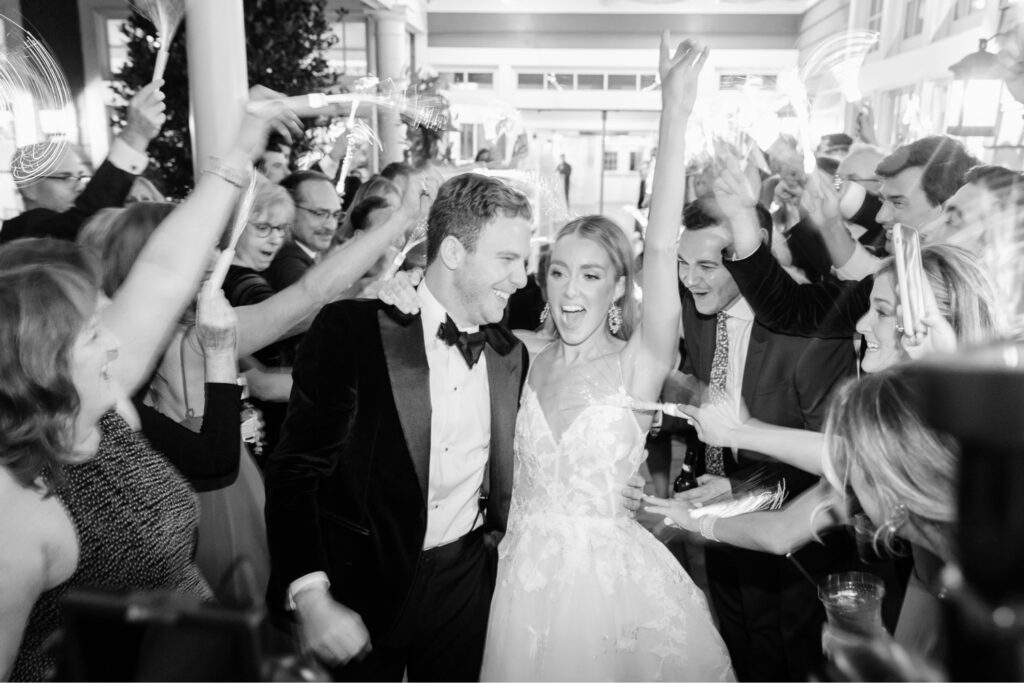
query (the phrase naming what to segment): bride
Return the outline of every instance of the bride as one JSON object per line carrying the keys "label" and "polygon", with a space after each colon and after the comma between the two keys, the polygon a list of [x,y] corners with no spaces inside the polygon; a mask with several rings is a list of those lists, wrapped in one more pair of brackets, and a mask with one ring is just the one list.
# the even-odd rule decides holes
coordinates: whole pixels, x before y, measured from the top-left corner
{"label": "bride", "polygon": [[481,680],[731,680],[733,675],[726,649],[711,620],[705,598],[673,556],[626,512],[619,492],[643,461],[643,443],[653,415],[631,409],[631,401],[655,401],[675,357],[680,313],[675,260],[684,174],[684,135],[707,50],[687,40],[671,56],[667,33],[662,37],[660,67],[663,104],[657,165],[642,277],[644,305],[640,316],[633,293],[632,253],[626,236],[616,224],[598,215],[573,220],[558,233],[547,274],[548,314],[554,323],[558,337],[535,358],[524,390],[516,429],[514,482],[508,530],[500,545],[497,584],[492,602]]}

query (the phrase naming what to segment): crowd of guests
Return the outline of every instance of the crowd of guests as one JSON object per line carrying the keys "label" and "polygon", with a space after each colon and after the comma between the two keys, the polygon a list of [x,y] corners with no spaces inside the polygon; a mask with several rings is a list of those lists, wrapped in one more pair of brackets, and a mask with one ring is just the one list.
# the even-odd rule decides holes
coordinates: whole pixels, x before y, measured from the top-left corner
{"label": "crowd of guests", "polygon": [[[320,394],[309,359],[354,352],[302,341],[325,305],[350,298],[407,304],[425,266],[450,262],[455,293],[480,284],[459,281],[459,258],[441,250],[451,237],[473,255],[486,225],[532,217],[492,179],[439,182],[434,172],[394,163],[364,183],[337,176],[335,153],[316,168],[295,170],[290,143],[301,123],[279,102],[250,108],[232,145],[211,161],[188,198],[170,204],[143,175],[146,148],[164,121],[159,80],[134,95],[124,128],[93,175],[76,149],[67,148],[47,174],[19,185],[26,210],[0,227],[0,597],[0,677],[45,681],[57,675],[63,598],[73,589],[166,590],[232,606],[266,605],[281,628],[291,620],[325,619],[309,596],[360,591],[360,587],[332,585],[347,569],[272,555],[295,544],[280,524],[268,545],[267,526],[290,501],[266,503],[266,470],[276,491],[318,486],[315,479],[282,481],[283,463],[305,418],[288,414],[323,400],[357,412],[361,401],[375,406],[379,396]],[[917,655],[941,663],[945,650],[938,572],[958,557],[954,535],[957,445],[926,424],[915,402],[909,362],[1004,336],[1008,331],[983,259],[996,238],[1015,224],[1024,178],[1019,171],[980,163],[954,138],[934,134],[890,150],[837,134],[822,141],[815,170],[808,170],[796,141],[786,138],[744,157],[725,147],[682,170],[682,147],[663,146],[652,189],[686,194],[676,255],[681,332],[678,360],[660,399],[680,406],[688,420],[637,409],[640,424],[689,441],[687,463],[700,485],[672,496],[663,486],[645,495],[643,480],[631,479],[616,504],[666,517],[704,542],[710,605],[738,680],[804,680],[821,671],[823,610],[806,572],[820,582],[828,573],[867,566],[853,528],[876,550],[867,567],[887,581],[887,624],[898,642]],[[514,292],[528,283],[525,272],[508,275],[497,293],[499,315],[514,320],[531,353],[567,334],[580,311],[566,303],[566,262],[543,259],[526,297]],[[404,669],[345,669],[387,638],[389,624],[364,615],[311,643],[339,678],[374,672],[400,680]],[[729,517],[692,516],[693,509],[727,492],[755,465],[783,483],[790,496],[784,508]],[[592,242],[627,282],[598,313],[626,343],[637,317],[630,248],[574,224],[557,239]],[[892,235],[902,225],[921,235],[926,311],[915,334],[905,334]],[[253,203],[222,288],[205,285],[250,176],[259,173]],[[358,429],[334,431],[327,449],[394,439],[387,426],[359,417]],[[426,244],[402,258],[404,244],[423,221],[430,233]],[[654,283],[662,263],[651,247],[640,262]],[[409,570],[437,546],[413,539]],[[258,410],[255,433],[242,433],[242,415],[249,402]],[[339,470],[364,483],[376,476],[347,463]],[[43,144],[19,150],[14,163],[47,153]],[[365,523],[347,530],[373,554]],[[416,511],[429,534],[431,510],[418,497]],[[545,382],[562,368],[541,356]],[[543,305],[553,276],[556,307]],[[400,263],[403,275],[383,284]],[[418,476],[435,477],[434,462]],[[382,383],[408,380],[392,373]],[[526,258],[515,251],[510,268]]]}

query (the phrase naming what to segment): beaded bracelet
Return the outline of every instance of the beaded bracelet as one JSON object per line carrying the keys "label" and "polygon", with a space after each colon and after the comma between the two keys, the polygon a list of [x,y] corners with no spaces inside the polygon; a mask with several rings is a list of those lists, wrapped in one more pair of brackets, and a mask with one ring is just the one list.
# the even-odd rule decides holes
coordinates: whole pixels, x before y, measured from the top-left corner
{"label": "beaded bracelet", "polygon": [[714,533],[714,527],[718,517],[713,515],[705,515],[700,519],[699,530],[702,537],[715,542],[719,542],[719,540]]}
{"label": "beaded bracelet", "polygon": [[202,174],[209,174],[214,175],[241,189],[246,188],[253,172],[252,164],[248,163],[245,168],[239,169],[238,167],[225,164],[221,159],[215,157],[211,157],[209,166],[203,170]]}

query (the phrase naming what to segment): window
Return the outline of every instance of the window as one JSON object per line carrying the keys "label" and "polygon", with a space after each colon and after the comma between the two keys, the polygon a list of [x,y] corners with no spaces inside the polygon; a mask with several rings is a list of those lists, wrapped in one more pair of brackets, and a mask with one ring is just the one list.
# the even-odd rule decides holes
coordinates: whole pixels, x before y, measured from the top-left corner
{"label": "window", "polygon": [[485,72],[481,71],[477,72],[456,71],[454,72],[446,72],[442,74],[447,83],[456,89],[489,89],[493,88],[494,76],[493,72]]}
{"label": "window", "polygon": [[639,166],[640,153],[635,151],[629,153],[629,170],[634,171],[638,170]]}
{"label": "window", "polygon": [[110,78],[119,73],[122,68],[129,60],[128,39],[121,30],[124,23],[124,18],[106,18],[105,23],[107,50],[106,77]]}
{"label": "window", "polygon": [[577,90],[602,90],[605,88],[604,79],[604,74],[577,74]]}
{"label": "window", "polygon": [[[867,30],[872,31],[880,35],[881,34],[883,11],[884,0],[870,0],[866,26]],[[878,48],[880,40],[875,42],[871,49],[872,51]]]}
{"label": "window", "polygon": [[487,72],[467,72],[466,77],[466,81],[468,84],[472,84],[477,88],[492,88],[493,86],[494,74]]}
{"label": "window", "polygon": [[656,74],[640,74],[640,89],[643,91],[660,89],[658,83]]}
{"label": "window", "polygon": [[903,36],[904,40],[923,33],[924,23],[924,10],[925,0],[907,0]]}
{"label": "window", "polygon": [[635,91],[637,88],[637,74],[608,74],[608,90],[626,90]]}
{"label": "window", "polygon": [[618,155],[616,151],[605,151],[603,157],[603,170],[608,171],[613,171],[617,170],[618,159]]}
{"label": "window", "polygon": [[517,76],[518,89],[542,89],[544,86],[545,78],[544,74],[538,73],[519,73]]}
{"label": "window", "polygon": [[721,74],[719,77],[719,90],[723,91],[756,90],[775,90],[777,86],[777,82],[778,78],[776,74]]}
{"label": "window", "polygon": [[351,76],[363,76],[367,74],[367,48],[366,25],[365,20],[346,17],[344,20],[331,24],[330,29],[336,37],[336,41],[331,47],[324,51],[324,56],[331,71],[338,74],[345,74]]}
{"label": "window", "polygon": [[552,90],[570,90],[573,88],[574,76],[572,73],[554,73],[550,72],[545,74],[545,88]]}
{"label": "window", "polygon": [[956,0],[954,7],[954,20],[962,18],[976,13],[985,9],[986,5],[986,0]]}

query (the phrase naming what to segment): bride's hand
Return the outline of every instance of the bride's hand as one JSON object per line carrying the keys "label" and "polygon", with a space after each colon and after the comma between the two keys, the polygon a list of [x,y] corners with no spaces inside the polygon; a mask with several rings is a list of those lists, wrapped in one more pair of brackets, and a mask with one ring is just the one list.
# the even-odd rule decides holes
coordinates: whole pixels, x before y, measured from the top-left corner
{"label": "bride's hand", "polygon": [[666,521],[691,532],[698,532],[698,520],[694,519],[690,514],[691,505],[687,501],[671,499],[664,499],[649,495],[643,495],[644,511],[665,517]]}

